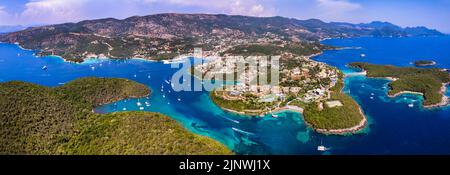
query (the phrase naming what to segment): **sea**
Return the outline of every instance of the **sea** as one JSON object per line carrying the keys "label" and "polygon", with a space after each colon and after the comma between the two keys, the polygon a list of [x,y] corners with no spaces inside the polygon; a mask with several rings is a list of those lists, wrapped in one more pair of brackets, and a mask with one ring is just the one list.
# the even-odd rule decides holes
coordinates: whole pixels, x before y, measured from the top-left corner
{"label": "sea", "polygon": [[[34,51],[25,50],[16,45],[0,43],[0,82],[15,81],[24,81],[51,87],[60,86],[74,79],[85,77],[103,77],[126,78],[145,84],[153,90],[150,96],[138,99],[127,99],[95,108],[97,113],[108,113],[120,111],[148,111],[162,113],[174,119],[191,132],[212,138],[224,144],[237,154],[248,155],[431,155],[450,154],[450,107],[429,110],[421,107],[422,96],[404,94],[395,98],[389,98],[387,94],[389,80],[383,79],[376,79],[363,76],[349,76],[344,80],[345,84],[343,91],[355,99],[362,108],[369,121],[369,126],[360,133],[342,136],[324,135],[315,132],[305,124],[301,114],[286,111],[279,113],[277,119],[270,116],[258,117],[244,116],[223,111],[211,101],[208,91],[187,91],[175,92],[168,82],[174,73],[184,68],[172,68],[170,64],[136,59],[122,60],[100,59],[92,59],[80,64],[65,62],[56,56],[36,57]],[[350,74],[357,71],[345,65],[352,62],[366,62],[380,64],[387,64],[405,67],[412,66],[414,60],[432,60],[438,62],[434,67],[450,69],[450,37],[379,38],[332,39],[321,41],[325,44],[339,47],[342,49],[325,51],[312,59],[326,63]],[[329,149],[324,152],[316,151],[320,144]],[[191,77],[191,81],[199,81],[198,79]],[[138,106],[138,101],[143,106]]]}

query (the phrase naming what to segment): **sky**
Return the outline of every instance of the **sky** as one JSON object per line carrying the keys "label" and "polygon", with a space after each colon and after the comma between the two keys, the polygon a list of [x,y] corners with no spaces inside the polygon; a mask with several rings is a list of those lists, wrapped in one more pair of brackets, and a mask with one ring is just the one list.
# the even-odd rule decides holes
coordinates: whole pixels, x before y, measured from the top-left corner
{"label": "sky", "polygon": [[450,0],[0,0],[0,25],[34,25],[51,24],[69,22],[75,22],[88,19],[96,19],[110,17],[121,19],[138,15],[140,16],[161,13],[201,13],[242,15],[266,17],[269,16],[281,16],[302,19],[307,19],[316,18],[325,21],[360,23],[375,21],[387,21],[404,27],[409,26],[424,26],[442,31],[446,33],[450,33]]}

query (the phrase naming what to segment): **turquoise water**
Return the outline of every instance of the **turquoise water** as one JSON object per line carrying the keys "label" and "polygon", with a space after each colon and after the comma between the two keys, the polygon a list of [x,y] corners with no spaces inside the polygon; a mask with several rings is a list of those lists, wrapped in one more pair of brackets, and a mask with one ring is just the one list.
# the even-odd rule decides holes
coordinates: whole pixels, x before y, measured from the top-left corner
{"label": "turquoise water", "polygon": [[[0,82],[15,80],[31,82],[47,86],[57,86],[77,78],[89,76],[127,78],[148,85],[153,91],[150,97],[124,100],[97,108],[96,112],[105,113],[127,110],[140,110],[136,102],[142,103],[145,111],[159,112],[167,115],[178,121],[190,131],[213,138],[223,143],[233,150],[238,154],[450,154],[450,109],[425,110],[420,107],[421,97],[412,95],[405,95],[392,99],[386,96],[386,88],[387,80],[379,79],[370,79],[360,76],[346,78],[344,91],[355,98],[369,117],[370,125],[362,134],[350,136],[327,136],[319,134],[306,127],[301,116],[297,113],[289,112],[280,113],[278,118],[266,117],[252,117],[237,115],[225,112],[212,103],[206,91],[196,92],[174,92],[166,82],[177,69],[172,69],[167,65],[161,63],[138,60],[117,61],[111,60],[91,61],[81,64],[67,63],[56,57],[35,58],[33,52],[23,50],[13,44],[0,44]],[[450,38],[446,37],[438,38],[414,38],[386,39],[370,38],[327,40],[323,42],[332,45],[349,47],[357,46],[362,48],[333,51],[327,51],[314,59],[325,62],[346,71],[353,71],[345,67],[346,63],[356,61],[367,61],[375,63],[392,64],[403,66],[409,66],[411,61],[418,59],[433,59],[438,62],[437,67],[450,68]],[[332,148],[327,153],[322,153],[315,150],[321,142],[326,146]],[[368,56],[363,59],[359,58],[360,53],[364,53]],[[45,72],[41,69],[45,64],[48,68]],[[416,104],[412,109],[407,105],[411,103]]]}

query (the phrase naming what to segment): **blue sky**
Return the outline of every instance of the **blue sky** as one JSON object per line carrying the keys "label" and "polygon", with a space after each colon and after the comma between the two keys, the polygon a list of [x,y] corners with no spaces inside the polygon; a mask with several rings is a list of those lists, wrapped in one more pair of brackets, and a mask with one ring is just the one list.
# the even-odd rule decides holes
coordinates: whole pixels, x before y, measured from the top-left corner
{"label": "blue sky", "polygon": [[355,23],[368,22],[378,20],[391,22],[403,26],[425,26],[434,28],[450,34],[450,0],[216,0],[218,1],[204,0],[0,0],[0,25],[18,25],[47,24],[67,22],[74,22],[87,19],[95,19],[108,17],[123,18],[136,15],[146,15],[150,14],[171,12],[184,13],[215,13],[234,14],[256,16],[282,16],[302,19],[317,18],[326,21],[350,22]]}

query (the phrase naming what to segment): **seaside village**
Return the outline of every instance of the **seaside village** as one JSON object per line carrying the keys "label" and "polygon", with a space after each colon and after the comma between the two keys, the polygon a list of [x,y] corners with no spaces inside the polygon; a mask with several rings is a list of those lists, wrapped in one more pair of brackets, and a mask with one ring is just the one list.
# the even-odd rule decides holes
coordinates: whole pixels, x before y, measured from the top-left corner
{"label": "seaside village", "polygon": [[[279,64],[273,64],[267,58],[259,57],[255,57],[249,62],[248,58],[239,57],[231,59],[227,57],[225,58],[218,58],[202,64],[196,65],[195,70],[201,72],[202,75],[209,74],[208,78],[212,75],[220,75],[219,77],[223,77],[222,75],[238,75],[234,79],[236,83],[233,85],[226,85],[223,89],[225,93],[221,93],[221,98],[228,100],[244,100],[249,97],[257,97],[259,103],[274,104],[275,109],[280,108],[282,103],[289,105],[290,102],[297,100],[303,103],[308,103],[322,101],[330,108],[343,105],[338,101],[327,101],[330,97],[330,88],[334,87],[338,80],[338,71],[335,69],[322,63],[311,60],[306,56],[303,57],[289,58],[288,61],[280,59]],[[271,65],[265,68],[279,72],[278,83],[275,82],[261,83],[261,78],[268,80],[266,76],[272,72],[269,71],[259,72],[263,66],[258,65]],[[247,62],[244,73],[237,73],[238,63]],[[260,68],[256,68],[257,64]]]}

